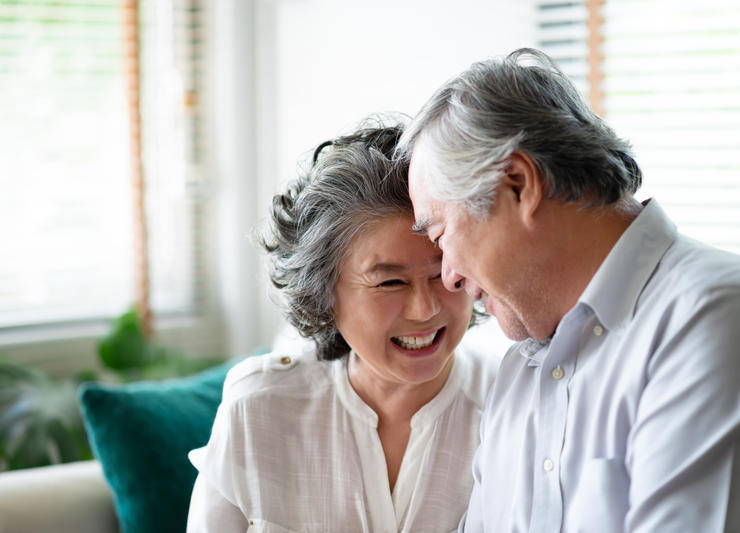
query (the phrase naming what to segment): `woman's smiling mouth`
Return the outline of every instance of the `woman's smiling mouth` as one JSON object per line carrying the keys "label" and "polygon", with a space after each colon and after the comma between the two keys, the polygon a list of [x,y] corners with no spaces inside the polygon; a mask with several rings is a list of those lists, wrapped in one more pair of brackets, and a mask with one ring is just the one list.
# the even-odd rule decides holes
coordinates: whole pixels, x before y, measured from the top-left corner
{"label": "woman's smiling mouth", "polygon": [[446,328],[444,327],[425,335],[413,335],[392,337],[392,342],[405,350],[420,350],[432,346]]}

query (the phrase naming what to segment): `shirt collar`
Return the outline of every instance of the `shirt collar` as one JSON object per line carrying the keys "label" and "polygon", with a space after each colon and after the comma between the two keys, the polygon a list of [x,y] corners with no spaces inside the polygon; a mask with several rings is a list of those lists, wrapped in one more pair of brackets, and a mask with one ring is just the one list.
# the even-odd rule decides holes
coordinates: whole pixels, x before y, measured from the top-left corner
{"label": "shirt collar", "polygon": [[549,347],[550,338],[542,341],[538,341],[534,339],[530,338],[522,341],[518,344],[516,348],[521,356],[529,360],[528,366],[540,366],[546,352],[545,348]]}
{"label": "shirt collar", "polygon": [[640,214],[630,225],[614,246],[586,288],[579,301],[591,307],[602,325],[611,330],[618,328],[621,324],[632,318],[638,298],[662,257],[675,240],[677,235],[676,228],[655,200],[647,200]]}

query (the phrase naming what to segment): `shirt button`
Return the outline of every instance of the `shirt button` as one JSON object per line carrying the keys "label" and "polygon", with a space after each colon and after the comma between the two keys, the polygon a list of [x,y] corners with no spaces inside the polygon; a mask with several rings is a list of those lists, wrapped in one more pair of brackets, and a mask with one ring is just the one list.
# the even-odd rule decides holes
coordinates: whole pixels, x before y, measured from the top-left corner
{"label": "shirt button", "polygon": [[555,380],[559,380],[563,378],[565,373],[563,369],[559,366],[557,366],[551,371],[551,375]]}
{"label": "shirt button", "polygon": [[550,459],[548,458],[544,460],[543,465],[543,469],[548,472],[552,471],[554,467],[554,462]]}
{"label": "shirt button", "polygon": [[602,326],[600,325],[596,325],[593,329],[593,331],[594,335],[599,336],[600,336],[603,334],[604,330]]}
{"label": "shirt button", "polygon": [[283,365],[287,365],[291,363],[291,358],[288,356],[284,356],[280,358],[279,362]]}

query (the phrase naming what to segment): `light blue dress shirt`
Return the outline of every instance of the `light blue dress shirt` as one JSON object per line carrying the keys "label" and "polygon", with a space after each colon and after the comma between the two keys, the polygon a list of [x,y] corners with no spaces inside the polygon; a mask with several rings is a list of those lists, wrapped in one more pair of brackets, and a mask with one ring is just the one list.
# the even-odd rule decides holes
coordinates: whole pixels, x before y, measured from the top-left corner
{"label": "light blue dress shirt", "polygon": [[481,443],[473,463],[474,487],[461,532],[518,532],[740,532],[740,257],[681,237],[654,200],[649,202],[616,244],[573,309],[564,316],[549,344],[543,345],[530,340],[514,345],[505,357],[488,399],[481,425]]}

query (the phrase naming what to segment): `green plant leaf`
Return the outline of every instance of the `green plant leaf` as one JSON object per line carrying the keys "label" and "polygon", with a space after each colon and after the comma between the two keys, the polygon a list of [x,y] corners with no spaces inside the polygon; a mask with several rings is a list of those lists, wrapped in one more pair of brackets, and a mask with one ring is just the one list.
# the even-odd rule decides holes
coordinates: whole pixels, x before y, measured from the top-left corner
{"label": "green plant leaf", "polygon": [[122,370],[134,368],[140,368],[152,360],[152,350],[149,342],[144,335],[138,313],[134,308],[120,316],[114,321],[112,331],[98,342],[98,355],[105,366],[115,370]]}
{"label": "green plant leaf", "polygon": [[39,371],[27,368],[20,364],[0,359],[0,470],[24,468],[77,460],[92,456],[76,398],[76,383],[69,380],[58,381]]}

